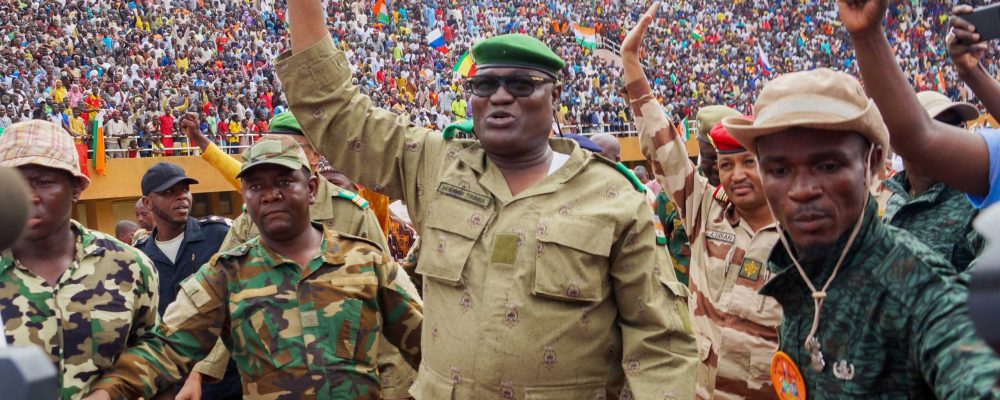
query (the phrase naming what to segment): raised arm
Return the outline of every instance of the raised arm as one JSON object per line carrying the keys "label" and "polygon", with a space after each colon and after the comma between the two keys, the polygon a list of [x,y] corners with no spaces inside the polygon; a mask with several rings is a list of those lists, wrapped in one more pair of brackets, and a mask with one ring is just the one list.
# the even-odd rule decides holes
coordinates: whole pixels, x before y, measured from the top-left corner
{"label": "raised arm", "polygon": [[[864,81],[866,92],[876,103],[890,133],[891,145],[896,152],[932,177],[971,195],[986,196],[989,190],[989,153],[985,142],[980,136],[967,134],[962,129],[934,121],[925,113],[906,77],[899,66],[882,26],[889,0],[838,0],[840,18],[849,33],[854,44],[859,68]],[[949,168],[939,168],[945,164]]]}
{"label": "raised arm", "polygon": [[987,42],[981,42],[975,26],[960,16],[972,13],[974,9],[968,5],[955,6],[950,22],[953,34],[947,38],[948,50],[949,55],[958,72],[960,78],[968,85],[983,104],[988,112],[995,116],[1000,116],[1000,84],[982,68],[980,61],[988,48]]}
{"label": "raised arm", "polygon": [[655,176],[675,206],[689,230],[700,210],[702,200],[711,188],[706,179],[698,174],[694,165],[688,158],[685,144],[654,95],[640,63],[639,53],[641,44],[646,31],[655,15],[660,2],[654,2],[623,41],[621,51],[627,95],[639,133],[641,150],[646,158],[651,161]]}

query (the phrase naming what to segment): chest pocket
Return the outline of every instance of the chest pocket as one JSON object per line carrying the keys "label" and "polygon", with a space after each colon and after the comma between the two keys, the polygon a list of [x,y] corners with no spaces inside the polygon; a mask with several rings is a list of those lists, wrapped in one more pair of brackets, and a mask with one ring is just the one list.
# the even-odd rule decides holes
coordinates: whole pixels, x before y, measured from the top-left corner
{"label": "chest pocket", "polygon": [[[280,329],[279,323],[288,323],[280,316],[282,304],[272,302],[277,293],[277,287],[269,286],[255,292],[254,296],[243,299],[238,311],[233,312],[233,320],[240,322],[233,325],[233,337],[237,342],[234,348],[234,353],[248,356],[249,369],[251,373],[261,373],[268,370],[281,368],[293,360],[288,346],[284,346],[278,333]],[[276,316],[272,313],[280,313]]]}
{"label": "chest pocket", "polygon": [[309,283],[315,290],[316,310],[302,314],[303,331],[316,327],[322,332],[318,335],[330,335],[335,337],[336,347],[333,351],[337,358],[368,362],[373,358],[370,345],[372,338],[381,332],[381,318],[375,305],[379,280],[374,273],[351,275],[327,275]]}
{"label": "chest pocket", "polygon": [[462,273],[472,249],[492,215],[492,209],[484,209],[455,200],[439,196],[431,207],[422,237],[421,251],[416,271],[420,274],[452,286],[461,286]]}
{"label": "chest pocket", "polygon": [[110,368],[119,355],[126,350],[126,341],[130,335],[132,313],[123,305],[111,307],[101,307],[107,310],[90,310],[90,320],[92,332],[92,354],[96,366],[102,368]]}
{"label": "chest pocket", "polygon": [[602,300],[611,289],[608,282],[609,258],[614,238],[613,225],[580,217],[550,218],[543,217],[539,221],[537,232],[537,241],[534,286],[534,294],[543,297],[566,301],[594,302]]}

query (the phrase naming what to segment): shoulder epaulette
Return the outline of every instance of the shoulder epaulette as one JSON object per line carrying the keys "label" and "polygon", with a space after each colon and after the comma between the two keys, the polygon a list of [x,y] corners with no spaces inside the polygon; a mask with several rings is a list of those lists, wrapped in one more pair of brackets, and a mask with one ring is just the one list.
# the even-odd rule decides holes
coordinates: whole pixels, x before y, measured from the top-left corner
{"label": "shoulder epaulette", "polygon": [[625,177],[631,184],[635,190],[641,193],[645,193],[646,189],[645,187],[632,172],[627,166],[619,162],[615,162],[604,157],[594,154],[591,158],[610,166]]}
{"label": "shoulder epaulette", "polygon": [[728,197],[725,191],[721,185],[717,186],[713,193],[713,198],[718,201],[723,203],[728,202]]}
{"label": "shoulder epaulette", "polygon": [[369,207],[369,202],[357,193],[349,191],[340,187],[336,194],[336,197],[352,201],[355,204],[361,209],[364,210]]}
{"label": "shoulder epaulette", "polygon": [[365,244],[369,245],[382,252],[386,252],[386,249],[383,249],[383,246],[369,239],[359,236],[349,234],[341,232],[335,232],[336,237],[339,239],[361,242]]}
{"label": "shoulder epaulette", "polygon": [[211,264],[215,264],[218,259],[222,258],[239,257],[248,254],[252,246],[256,244],[259,237],[258,236],[229,249],[221,251],[212,256],[209,262]]}
{"label": "shoulder epaulette", "polygon": [[228,226],[232,226],[232,220],[228,218],[217,216],[211,215],[200,219],[198,219],[199,224],[224,224]]}

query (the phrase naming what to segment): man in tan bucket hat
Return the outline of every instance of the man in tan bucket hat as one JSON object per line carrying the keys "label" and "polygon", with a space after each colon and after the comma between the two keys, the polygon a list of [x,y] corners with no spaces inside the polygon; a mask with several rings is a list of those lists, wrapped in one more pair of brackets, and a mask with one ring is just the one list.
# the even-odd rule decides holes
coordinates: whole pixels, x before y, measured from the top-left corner
{"label": "man in tan bucket hat", "polygon": [[14,345],[39,346],[47,353],[61,375],[61,399],[78,399],[88,392],[104,370],[132,343],[153,330],[157,320],[157,274],[144,254],[109,235],[88,229],[71,218],[71,210],[90,181],[81,171],[73,139],[63,128],[48,121],[33,120],[11,125],[0,139],[0,166],[17,168],[31,188],[34,207],[25,236],[13,249],[0,253],[0,314],[5,334],[0,340],[12,340]]}
{"label": "man in tan bucket hat", "polygon": [[753,120],[730,117],[722,122],[738,141],[757,154],[765,195],[777,222],[782,237],[767,261],[774,276],[760,291],[775,298],[783,308],[779,350],[772,363],[772,379],[779,394],[796,391],[804,398],[809,394],[826,398],[996,398],[993,385],[1000,368],[1000,361],[973,332],[965,304],[966,289],[957,283],[955,269],[914,237],[879,221],[869,189],[872,177],[881,166],[889,135],[877,109],[854,77],[826,69],[782,75],[766,85],[755,103]]}
{"label": "man in tan bucket hat", "polygon": [[[885,182],[885,186],[893,194],[889,199],[882,219],[884,223],[906,230],[952,263],[958,272],[965,272],[978,254],[982,241],[973,228],[972,222],[978,213],[963,193],[949,185],[934,178],[920,167],[904,157],[902,161],[904,169]],[[951,101],[946,95],[932,91],[917,92],[917,98],[930,117],[939,122],[961,128],[965,122],[978,118],[979,111],[969,103]],[[948,135],[963,135],[957,132]],[[965,136],[975,136],[966,132]]]}

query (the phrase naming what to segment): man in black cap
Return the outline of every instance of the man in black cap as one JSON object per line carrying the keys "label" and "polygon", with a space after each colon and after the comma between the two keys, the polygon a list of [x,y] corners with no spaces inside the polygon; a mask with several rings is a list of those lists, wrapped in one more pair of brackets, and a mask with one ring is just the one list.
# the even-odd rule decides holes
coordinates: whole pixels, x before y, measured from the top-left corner
{"label": "man in black cap", "polygon": [[[162,316],[167,306],[175,300],[180,289],[180,283],[204,264],[219,250],[229,230],[231,223],[228,219],[212,216],[201,219],[191,218],[190,211],[193,201],[189,186],[199,182],[187,176],[181,167],[173,163],[161,162],[148,169],[141,180],[142,204],[152,212],[155,226],[149,236],[136,242],[135,246],[152,260],[160,277],[159,285],[160,297],[158,312]],[[219,383],[202,385],[202,393],[205,398],[218,399],[240,398],[242,393],[239,376],[234,365],[231,361],[224,378]]]}

